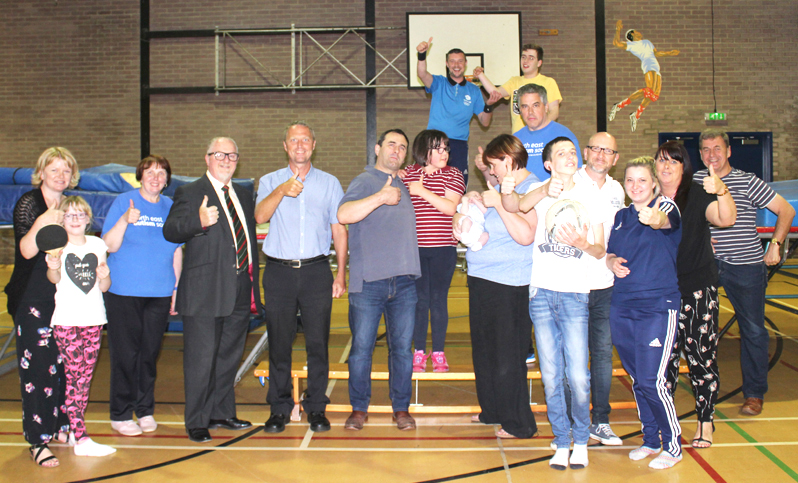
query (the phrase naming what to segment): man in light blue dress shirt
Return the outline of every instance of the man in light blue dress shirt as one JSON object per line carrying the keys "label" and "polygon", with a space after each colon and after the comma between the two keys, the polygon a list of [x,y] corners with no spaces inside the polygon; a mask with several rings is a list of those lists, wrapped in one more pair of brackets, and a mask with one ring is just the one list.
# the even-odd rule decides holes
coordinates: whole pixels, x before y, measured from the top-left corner
{"label": "man in light blue dress shirt", "polygon": [[[328,431],[331,426],[324,413],[330,401],[326,394],[329,368],[328,353],[332,299],[340,297],[346,290],[345,276],[348,246],[347,230],[337,220],[337,209],[344,192],[337,178],[312,166],[311,157],[316,144],[314,130],[303,121],[295,121],[287,127],[283,144],[288,157],[287,167],[263,176],[259,183],[255,219],[257,223],[270,222],[269,232],[262,247],[267,260],[263,276],[264,303],[269,341],[269,385],[267,400],[271,407],[271,416],[265,424],[265,432],[278,433],[284,430],[294,404],[292,393],[292,346],[297,326],[296,320],[297,310],[301,312],[307,353],[308,383],[303,405],[312,431]],[[338,264],[337,276],[333,277],[329,262],[331,239],[334,245]]]}

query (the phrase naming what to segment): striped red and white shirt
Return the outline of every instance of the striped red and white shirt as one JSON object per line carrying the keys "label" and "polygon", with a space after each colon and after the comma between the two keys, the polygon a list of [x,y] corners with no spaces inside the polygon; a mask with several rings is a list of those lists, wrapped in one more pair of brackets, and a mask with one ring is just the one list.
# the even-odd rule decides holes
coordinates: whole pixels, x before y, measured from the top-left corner
{"label": "striped red and white shirt", "polygon": [[[418,196],[410,196],[415,212],[419,247],[457,246],[458,241],[452,237],[452,216],[443,214],[422,198]],[[444,197],[447,190],[455,192],[461,195],[465,192],[465,185],[462,173],[456,168],[452,166],[447,166],[431,174],[425,173],[423,183],[424,187],[440,197]],[[412,182],[417,182],[421,177],[423,167],[414,163],[406,168],[407,174],[403,181],[407,185]]]}

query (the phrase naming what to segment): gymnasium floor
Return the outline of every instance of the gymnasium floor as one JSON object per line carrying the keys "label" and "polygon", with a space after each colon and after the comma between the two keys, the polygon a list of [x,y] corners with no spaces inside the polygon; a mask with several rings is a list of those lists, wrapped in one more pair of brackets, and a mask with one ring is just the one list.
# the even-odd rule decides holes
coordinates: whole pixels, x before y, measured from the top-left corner
{"label": "gymnasium floor", "polygon": [[[182,335],[167,334],[159,363],[159,377],[156,388],[156,418],[160,425],[157,432],[133,438],[123,437],[111,430],[108,417],[109,360],[105,344],[95,376],[86,420],[89,434],[97,441],[119,448],[116,454],[103,458],[75,457],[66,446],[51,445],[62,464],[54,469],[37,468],[29,457],[28,446],[21,436],[19,389],[16,370],[0,377],[0,482],[22,481],[63,482],[78,481],[223,482],[392,482],[459,481],[475,483],[524,481],[547,482],[552,481],[701,482],[798,482],[798,318],[790,312],[768,305],[766,314],[776,327],[771,332],[770,390],[761,416],[753,418],[739,415],[740,395],[739,344],[735,325],[720,343],[721,398],[717,408],[715,442],[711,449],[695,450],[685,445],[684,460],[671,470],[658,471],[647,468],[648,460],[633,463],[626,454],[641,443],[635,409],[614,410],[611,416],[613,430],[625,440],[622,447],[591,446],[589,468],[560,472],[549,469],[551,431],[544,413],[536,412],[540,433],[532,440],[500,440],[494,436],[495,427],[469,423],[471,414],[417,414],[418,431],[400,432],[392,425],[390,414],[371,414],[365,430],[356,433],[342,429],[347,413],[328,413],[333,430],[317,434],[309,431],[306,421],[290,423],[284,433],[273,435],[260,431],[270,412],[265,403],[266,391],[249,371],[237,387],[238,416],[256,424],[251,431],[212,430],[213,442],[201,445],[188,441],[183,425]],[[449,294],[450,319],[446,352],[453,370],[470,371],[466,276],[457,271]],[[421,382],[418,403],[428,405],[477,405],[473,382],[443,382]],[[347,299],[334,302],[330,354],[331,363],[345,362],[351,338],[347,324]],[[692,438],[695,428],[692,397],[684,375],[675,399],[685,438]],[[779,274],[770,283],[769,294],[798,293],[798,279]],[[611,402],[633,401],[628,377],[614,379]],[[347,381],[331,381],[329,391],[333,404],[348,404]],[[372,404],[388,404],[387,382],[374,382]],[[4,343],[13,324],[6,313],[0,314],[0,334]],[[544,405],[540,380],[532,382],[531,401]],[[295,343],[295,363],[304,363],[304,340],[300,334]],[[731,317],[730,303],[721,297],[721,326]],[[380,342],[375,352],[375,364],[386,362],[386,347]],[[247,354],[261,336],[262,327],[247,338]],[[11,267],[0,267],[0,283],[4,286],[10,275]],[[798,302],[787,300],[777,302],[798,314]],[[0,307],[6,307],[3,294]]]}

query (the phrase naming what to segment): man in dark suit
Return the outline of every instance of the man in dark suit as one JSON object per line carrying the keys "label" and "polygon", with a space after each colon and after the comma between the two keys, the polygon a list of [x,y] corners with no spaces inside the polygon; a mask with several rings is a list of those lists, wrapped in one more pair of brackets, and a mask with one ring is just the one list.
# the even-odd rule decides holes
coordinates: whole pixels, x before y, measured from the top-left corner
{"label": "man in dark suit", "polygon": [[251,427],[251,423],[236,418],[234,382],[237,367],[242,357],[253,298],[258,309],[262,312],[258,282],[258,257],[255,228],[253,194],[231,182],[239,157],[237,146],[233,139],[221,137],[210,141],[205,158],[208,170],[201,178],[176,190],[173,205],[164,226],[164,237],[171,242],[186,243],[183,267],[177,294],[176,308],[183,317],[184,346],[185,425],[190,439],[198,443],[212,440],[208,428],[221,428],[239,430]]}

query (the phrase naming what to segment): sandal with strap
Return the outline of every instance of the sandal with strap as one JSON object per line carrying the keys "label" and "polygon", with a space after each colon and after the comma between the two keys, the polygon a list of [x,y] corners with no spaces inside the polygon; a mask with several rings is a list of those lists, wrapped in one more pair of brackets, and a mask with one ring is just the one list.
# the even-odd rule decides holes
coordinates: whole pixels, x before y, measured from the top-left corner
{"label": "sandal with strap", "polygon": [[[694,438],[691,443],[691,447],[698,449],[705,449],[711,447],[713,443],[713,441],[708,440],[703,437],[703,427],[704,422],[699,421],[699,432],[698,437]],[[710,422],[712,423],[712,434],[714,434],[715,428],[714,422]]]}
{"label": "sandal with strap", "polygon": [[31,457],[39,466],[51,468],[59,466],[60,462],[50,450],[46,444],[32,445],[29,449]]}

